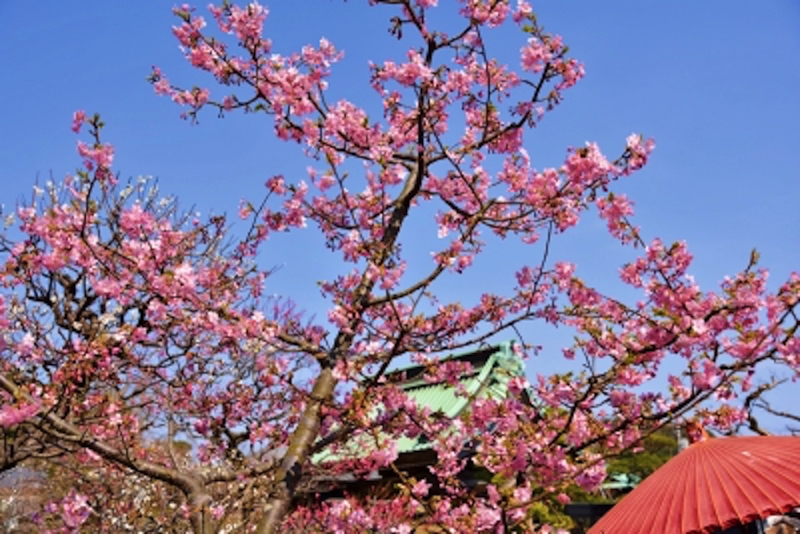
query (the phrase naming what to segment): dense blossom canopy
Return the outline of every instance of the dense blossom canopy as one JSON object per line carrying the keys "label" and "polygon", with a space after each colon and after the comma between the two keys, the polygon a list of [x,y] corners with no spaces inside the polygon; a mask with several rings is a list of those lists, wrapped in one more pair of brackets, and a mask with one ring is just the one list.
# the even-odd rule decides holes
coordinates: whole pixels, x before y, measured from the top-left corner
{"label": "dense blossom canopy", "polygon": [[[217,88],[180,88],[156,67],[150,76],[155,92],[176,101],[190,120],[202,113],[268,115],[276,137],[301,147],[308,160],[307,176],[274,176],[267,181],[264,201],[244,201],[238,215],[250,225],[246,236],[228,237],[226,218],[183,215],[151,180],[121,181],[113,168],[114,148],[103,140],[101,118],[76,112],[73,122],[82,167],[60,184],[50,184],[12,214],[0,242],[0,424],[3,469],[24,465],[51,473],[59,492],[36,518],[42,528],[57,531],[287,532],[411,532],[421,527],[457,532],[553,531],[542,510],[562,507],[573,487],[595,490],[605,477],[605,458],[638,445],[643,437],[674,420],[693,415],[710,428],[730,430],[749,418],[755,369],[765,362],[800,370],[797,315],[800,280],[796,274],[770,291],[754,254],[746,268],[712,291],[701,290],[690,275],[692,257],[686,244],[649,239],[632,222],[632,203],[619,189],[620,181],[645,166],[655,143],[637,133],[621,141],[617,158],[608,158],[595,143],[567,149],[558,166],[536,168],[526,148],[529,137],[585,72],[558,36],[544,32],[526,1],[459,0],[460,30],[447,34],[427,24],[432,11],[455,8],[432,0],[372,0],[371,4],[390,13],[390,29],[406,58],[370,64],[371,86],[383,103],[383,114],[373,115],[354,101],[327,99],[327,79],[344,53],[326,39],[294,51],[276,51],[263,31],[269,10],[260,4],[211,6],[208,21],[191,6],[177,7],[174,34],[190,64],[214,77]],[[386,374],[408,359],[427,367],[427,380],[457,385],[469,365],[439,360],[453,352],[512,335],[523,358],[535,349],[522,324],[536,321],[573,329],[576,341],[555,357],[573,360],[563,373],[510,380],[511,399],[475,398],[456,421],[414,403]],[[328,248],[341,256],[341,274],[318,285],[329,306],[326,318],[308,318],[258,265],[279,255],[269,236],[302,228],[321,232]],[[549,255],[549,243],[596,213],[612,237],[639,255],[620,269],[620,279],[640,296],[630,304],[591,287],[578,277],[575,264]],[[445,301],[436,293],[436,280],[462,274],[499,238],[517,241],[539,254],[535,262],[519,266],[506,294],[477,290],[475,300]],[[425,476],[412,476],[395,465],[398,438],[426,436],[437,455]],[[386,490],[327,500],[317,496],[321,481],[371,477],[376,471],[394,476]],[[425,262],[410,264],[411,226],[427,225],[439,239]],[[519,64],[506,66],[493,57],[486,37],[494,31],[519,41]],[[468,463],[483,470],[486,479],[475,487],[458,476]],[[662,373],[665,360],[680,362],[681,373]],[[355,438],[373,445],[353,452]]]}

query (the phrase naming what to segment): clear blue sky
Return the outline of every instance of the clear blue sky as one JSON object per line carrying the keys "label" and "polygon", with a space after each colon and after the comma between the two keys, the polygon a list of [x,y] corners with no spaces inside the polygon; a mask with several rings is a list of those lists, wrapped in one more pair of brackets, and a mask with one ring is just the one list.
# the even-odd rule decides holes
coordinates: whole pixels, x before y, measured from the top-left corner
{"label": "clear blue sky", "polygon": [[[585,63],[587,75],[526,143],[537,167],[559,165],[566,147],[596,140],[610,157],[619,153],[627,135],[636,131],[654,137],[658,146],[648,167],[627,182],[623,190],[636,201],[637,221],[647,237],[687,240],[696,258],[694,275],[706,290],[746,265],[751,248],[758,248],[775,284],[800,267],[800,96],[800,5],[794,0],[759,2],[648,2],[616,0],[610,2],[550,0],[532,3],[546,29],[562,35],[574,55]],[[70,123],[73,110],[100,111],[108,125],[105,138],[117,147],[115,167],[124,176],[155,175],[164,192],[176,194],[185,208],[234,213],[241,198],[261,199],[264,180],[275,173],[304,178],[307,163],[297,148],[271,140],[271,121],[265,117],[203,115],[198,126],[178,119],[179,107],[155,95],[145,79],[154,64],[184,86],[212,83],[185,64],[170,29],[178,21],[171,14],[172,1],[120,2],[84,0],[46,3],[0,2],[0,113],[3,135],[0,151],[0,203],[13,207],[38,182],[74,171],[79,162]],[[374,106],[374,98],[367,86],[367,61],[401,57],[403,51],[387,33],[389,8],[369,8],[365,0],[275,0],[266,28],[278,52],[287,52],[325,36],[347,53],[331,81],[333,95]],[[283,265],[278,284],[312,312],[323,314],[314,280],[332,276],[335,265],[308,254],[318,242],[312,235],[274,240],[267,249],[265,263]],[[574,234],[556,243],[553,257],[578,263],[578,274],[600,287],[615,288],[617,268],[631,255],[605,236],[602,222],[589,217]],[[492,250],[477,264],[474,277],[503,280],[522,263],[538,258],[531,250],[517,246]],[[522,43],[521,35],[495,36],[498,54],[509,62]],[[539,333],[534,326],[527,337],[544,343],[546,353],[558,354],[564,334]],[[462,280],[443,291],[464,290]],[[535,366],[546,370],[554,359]]]}

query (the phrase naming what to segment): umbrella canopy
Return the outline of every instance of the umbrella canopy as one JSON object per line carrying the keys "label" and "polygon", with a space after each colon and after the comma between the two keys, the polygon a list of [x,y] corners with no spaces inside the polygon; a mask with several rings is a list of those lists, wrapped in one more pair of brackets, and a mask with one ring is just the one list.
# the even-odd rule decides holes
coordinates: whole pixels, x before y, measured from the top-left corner
{"label": "umbrella canopy", "polygon": [[800,437],[774,436],[734,437],[710,439],[693,444],[658,469],[621,500],[589,530],[589,534],[675,534],[708,533],[739,524],[746,524],[758,518],[783,513],[800,504]]}

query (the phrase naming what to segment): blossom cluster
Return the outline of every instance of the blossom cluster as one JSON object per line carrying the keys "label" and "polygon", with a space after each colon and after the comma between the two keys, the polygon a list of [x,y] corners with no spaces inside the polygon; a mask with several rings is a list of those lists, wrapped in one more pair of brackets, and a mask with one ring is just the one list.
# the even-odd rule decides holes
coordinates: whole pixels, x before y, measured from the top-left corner
{"label": "blossom cluster", "polygon": [[[261,522],[258,531],[415,532],[418,528],[452,532],[555,531],[555,521],[540,510],[560,511],[574,490],[596,491],[605,475],[607,457],[635,447],[654,429],[693,413],[708,425],[729,431],[749,418],[739,400],[754,392],[755,369],[769,363],[800,371],[800,343],[797,338],[800,279],[795,273],[774,290],[756,260],[713,290],[702,290],[691,275],[692,256],[686,243],[647,239],[633,223],[633,201],[619,190],[624,179],[646,166],[655,142],[640,135],[629,136],[615,159],[592,142],[569,148],[556,163],[534,165],[529,139],[585,72],[558,36],[545,32],[527,2],[460,0],[452,15],[462,27],[449,34],[428,26],[445,7],[434,0],[375,0],[371,3],[396,10],[389,29],[405,49],[395,57],[369,65],[369,85],[383,103],[380,114],[345,98],[329,98],[328,79],[343,53],[325,38],[297,50],[279,51],[265,35],[270,11],[260,4],[210,6],[210,24],[190,5],[177,6],[174,34],[189,65],[209,74],[225,94],[203,87],[181,88],[156,67],[150,77],[155,93],[169,97],[193,120],[210,108],[220,114],[261,110],[271,117],[274,134],[310,160],[298,174],[273,176],[265,181],[264,202],[243,201],[238,215],[250,225],[247,235],[230,238],[226,217],[185,214],[148,179],[117,183],[113,146],[103,141],[101,118],[76,111],[71,126],[79,138],[79,171],[17,208],[13,233],[0,234],[0,432],[14,441],[12,462],[41,459],[55,475],[82,474],[47,505],[42,525],[68,532],[104,524],[113,514],[117,530],[175,527],[187,531],[234,531]],[[342,265],[337,274],[316,286],[329,307],[318,317],[304,314],[259,265],[272,235],[304,229],[317,232]],[[442,357],[514,333],[526,340],[532,323],[571,329],[575,342],[559,351],[522,343],[515,348],[520,357],[565,357],[564,372],[510,373],[476,390],[465,387],[464,378],[477,376],[472,365]],[[550,243],[594,213],[632,258],[619,269],[619,280],[637,297],[631,302],[610,295],[581,278],[581,267],[556,255]],[[446,277],[465,281],[487,250],[513,238],[534,256],[497,285],[459,284],[459,298],[448,300],[438,291]],[[420,366],[419,385],[444,387],[467,407],[450,414],[413,402],[391,370],[410,361]],[[496,31],[518,41],[519,62],[506,66],[489,52],[487,34]],[[414,473],[402,467],[399,443],[428,443],[429,463]],[[469,468],[482,473],[477,486],[462,477]],[[372,491],[341,489],[357,479]],[[111,502],[106,512],[92,488]]]}

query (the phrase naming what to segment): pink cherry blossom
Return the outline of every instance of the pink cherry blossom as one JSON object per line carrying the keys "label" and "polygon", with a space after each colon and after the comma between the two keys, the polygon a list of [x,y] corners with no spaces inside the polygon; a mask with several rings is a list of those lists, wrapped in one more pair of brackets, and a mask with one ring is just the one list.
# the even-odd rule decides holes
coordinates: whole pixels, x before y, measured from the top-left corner
{"label": "pink cherry blossom", "polygon": [[86,119],[86,115],[84,111],[81,110],[74,112],[73,116],[72,131],[78,134],[82,126]]}
{"label": "pink cherry blossom", "polygon": [[[344,53],[318,34],[294,48],[269,40],[268,9],[260,4],[210,6],[210,25],[192,5],[178,6],[173,34],[189,66],[217,87],[182,86],[156,67],[149,77],[156,93],[176,103],[186,119],[242,112],[268,121],[267,131],[286,143],[285,159],[307,158],[300,167],[266,179],[262,198],[242,200],[237,214],[246,224],[233,228],[223,215],[184,214],[148,180],[117,183],[114,146],[105,141],[100,117],[76,111],[71,126],[79,138],[77,169],[47,195],[36,195],[15,209],[16,226],[0,236],[0,423],[9,442],[7,462],[42,469],[68,483],[40,513],[41,525],[63,532],[100,529],[199,532],[221,531],[412,532],[419,529],[459,532],[554,531],[552,525],[531,525],[532,512],[545,507],[561,508],[577,488],[595,492],[606,476],[606,458],[634,449],[660,427],[693,416],[714,429],[729,431],[750,423],[762,368],[779,366],[791,377],[799,372],[798,316],[800,276],[774,282],[754,255],[720,285],[700,287],[689,244],[644,236],[623,185],[648,163],[655,142],[638,134],[603,149],[592,141],[551,156],[537,149],[538,127],[585,73],[560,36],[546,32],[527,2],[465,0],[449,5],[431,0],[373,0],[389,14],[390,45],[398,48],[365,68],[365,81],[379,99],[356,101],[359,92],[327,84]],[[564,238],[581,222],[614,240],[623,288],[598,284],[597,266],[572,262]],[[285,251],[292,262],[320,263],[329,275],[311,288],[324,304],[307,314],[286,292],[294,289],[278,266]],[[514,44],[520,58],[501,61],[491,50],[498,37]],[[564,346],[540,345],[542,327],[566,332]],[[300,231],[321,249],[282,249]],[[444,408],[418,401],[430,390],[440,390]],[[492,280],[475,278],[490,263]],[[409,451],[426,462],[408,466]],[[433,27],[448,19],[454,27]]]}
{"label": "pink cherry blossom", "polygon": [[6,428],[10,428],[18,425],[32,418],[40,411],[41,407],[38,403],[29,403],[17,406],[10,404],[3,404],[0,408],[0,426]]}

